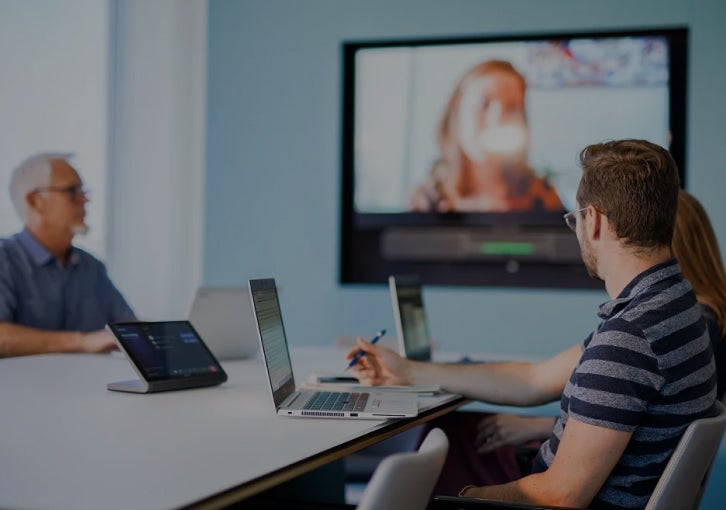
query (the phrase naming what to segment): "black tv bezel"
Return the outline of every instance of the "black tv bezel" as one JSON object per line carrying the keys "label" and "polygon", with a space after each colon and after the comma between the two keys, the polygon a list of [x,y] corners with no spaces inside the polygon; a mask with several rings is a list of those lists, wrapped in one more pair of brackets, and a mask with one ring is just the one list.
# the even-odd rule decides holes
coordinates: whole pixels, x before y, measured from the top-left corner
{"label": "black tv bezel", "polygon": [[688,28],[683,26],[657,28],[547,32],[464,36],[452,37],[345,41],[341,42],[342,56],[341,204],[340,222],[339,277],[340,284],[386,284],[389,274],[417,274],[426,285],[576,288],[602,288],[602,284],[590,277],[582,263],[541,261],[529,262],[525,260],[504,258],[494,261],[385,261],[380,254],[381,232],[394,224],[389,221],[395,217],[395,226],[448,228],[478,228],[483,231],[520,230],[558,234],[568,232],[560,213],[509,213],[505,215],[486,213],[432,213],[360,214],[355,212],[354,126],[355,122],[355,53],[361,49],[393,47],[536,41],[558,39],[659,36],[667,38],[669,45],[669,120],[672,137],[670,151],[679,168],[681,186],[685,187],[687,96]]}

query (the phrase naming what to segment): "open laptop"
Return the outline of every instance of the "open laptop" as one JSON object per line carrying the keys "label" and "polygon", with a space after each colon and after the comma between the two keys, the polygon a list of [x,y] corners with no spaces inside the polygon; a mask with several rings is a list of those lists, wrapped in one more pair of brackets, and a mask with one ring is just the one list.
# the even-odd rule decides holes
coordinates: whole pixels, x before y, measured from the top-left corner
{"label": "open laptop", "polygon": [[432,348],[425,313],[422,291],[422,285],[418,277],[411,275],[391,275],[389,279],[389,285],[393,307],[400,354],[409,359],[424,361],[431,361]]}
{"label": "open laptop", "polygon": [[418,415],[418,396],[414,393],[377,392],[373,391],[351,392],[319,391],[308,389],[297,389],[295,381],[274,278],[249,280],[249,287],[262,353],[272,395],[277,414],[286,416],[324,418],[378,419],[413,417]]}
{"label": "open laptop", "polygon": [[135,393],[148,393],[217,385],[227,381],[227,375],[189,321],[164,321],[162,322],[125,322],[108,324],[107,328],[114,336],[119,347],[126,355],[140,379],[108,383],[108,390]]}
{"label": "open laptop", "polygon": [[244,359],[253,357],[257,354],[259,347],[250,299],[249,292],[246,287],[226,287],[200,286],[197,290],[189,310],[188,319],[204,339],[206,344],[219,360],[225,360]]}

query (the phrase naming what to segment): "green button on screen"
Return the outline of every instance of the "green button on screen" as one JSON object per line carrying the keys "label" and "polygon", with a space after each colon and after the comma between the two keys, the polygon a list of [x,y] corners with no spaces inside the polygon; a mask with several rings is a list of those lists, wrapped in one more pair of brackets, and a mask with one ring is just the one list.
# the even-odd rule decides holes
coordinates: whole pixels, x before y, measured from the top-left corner
{"label": "green button on screen", "polygon": [[492,255],[530,255],[534,253],[534,246],[532,243],[518,242],[485,242],[480,244],[479,250],[481,254]]}

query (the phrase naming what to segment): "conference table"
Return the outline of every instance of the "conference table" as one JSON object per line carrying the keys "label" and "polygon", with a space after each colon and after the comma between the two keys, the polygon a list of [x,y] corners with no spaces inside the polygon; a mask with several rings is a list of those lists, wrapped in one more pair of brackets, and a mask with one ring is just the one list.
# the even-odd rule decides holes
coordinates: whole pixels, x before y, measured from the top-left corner
{"label": "conference table", "polygon": [[[0,508],[49,509],[122,509],[221,508],[251,497],[455,409],[467,402],[460,396],[421,396],[419,417],[400,420],[354,420],[290,418],[276,415],[261,359],[221,362],[230,379],[221,386],[150,394],[131,394],[107,391],[107,383],[137,377],[127,359],[109,355],[59,354],[0,359]],[[311,372],[341,365],[344,352],[332,348],[293,348],[291,355],[298,385]]]}

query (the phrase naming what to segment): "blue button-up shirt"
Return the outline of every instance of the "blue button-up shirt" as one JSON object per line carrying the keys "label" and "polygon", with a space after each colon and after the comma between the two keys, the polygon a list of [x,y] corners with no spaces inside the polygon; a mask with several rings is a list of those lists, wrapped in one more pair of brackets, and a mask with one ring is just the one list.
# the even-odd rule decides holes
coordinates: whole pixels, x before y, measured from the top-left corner
{"label": "blue button-up shirt", "polygon": [[87,252],[72,246],[66,267],[37,241],[28,230],[24,230],[0,242],[0,321],[47,330],[59,330],[89,332],[103,329],[108,322],[135,320],[135,314],[109,278],[104,264]]}

